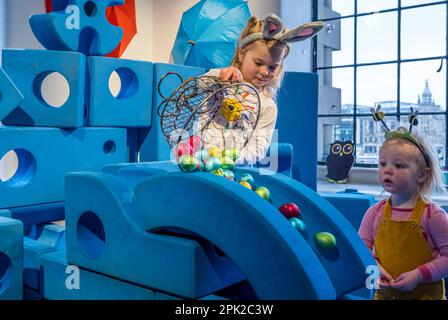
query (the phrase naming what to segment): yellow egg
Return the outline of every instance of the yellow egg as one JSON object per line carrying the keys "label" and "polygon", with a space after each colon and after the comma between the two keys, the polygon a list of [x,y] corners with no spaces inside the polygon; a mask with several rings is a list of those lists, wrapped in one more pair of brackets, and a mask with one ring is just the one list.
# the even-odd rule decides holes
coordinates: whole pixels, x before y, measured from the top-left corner
{"label": "yellow egg", "polygon": [[230,98],[226,98],[223,102],[220,110],[222,115],[227,121],[231,122],[240,119],[243,110],[243,106],[238,100]]}
{"label": "yellow egg", "polygon": [[251,185],[247,182],[245,181],[241,181],[240,184],[249,189],[252,190],[252,189]]}
{"label": "yellow egg", "polygon": [[220,148],[216,147],[211,147],[209,150],[209,156],[212,157],[221,157],[222,153],[222,150]]}

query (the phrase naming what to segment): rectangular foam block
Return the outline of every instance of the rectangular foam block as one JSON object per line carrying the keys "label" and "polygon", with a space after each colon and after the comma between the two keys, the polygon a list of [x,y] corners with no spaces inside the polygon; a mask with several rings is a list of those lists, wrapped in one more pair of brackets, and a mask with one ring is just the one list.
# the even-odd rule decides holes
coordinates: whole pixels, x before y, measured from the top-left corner
{"label": "rectangular foam block", "polygon": [[57,202],[53,203],[41,204],[31,206],[17,207],[0,210],[0,216],[9,217],[22,221],[22,223],[28,227],[34,225],[45,223],[49,223],[55,221],[64,220],[65,217],[64,212],[64,202]]}
{"label": "rectangular foam block", "polygon": [[5,110],[11,110],[15,108],[22,102],[24,98],[19,89],[15,86],[13,82],[0,66],[0,117]]}
{"label": "rectangular foam block", "polygon": [[159,91],[159,82],[167,73],[172,72],[178,73],[184,81],[191,77],[199,76],[205,73],[205,69],[201,68],[177,65],[171,64],[158,63],[154,64],[153,93],[153,107],[151,113],[151,129],[141,129],[139,133],[140,157],[140,161],[145,161],[170,160],[170,149],[161,128],[161,122],[158,113],[158,107],[165,99],[164,97],[168,98],[178,86],[182,84],[181,79],[175,75],[170,75],[164,78],[160,86],[160,94]]}
{"label": "rectangular foam block", "polygon": [[129,150],[126,139],[126,129],[114,128],[81,128],[69,131],[55,128],[4,127],[0,127],[0,158],[13,149],[18,159],[18,165],[13,176],[8,180],[0,184],[0,208],[7,208],[62,201],[64,200],[64,177],[67,172],[84,170],[89,171],[100,171],[103,165],[129,161]]}
{"label": "rectangular foam block", "polygon": [[[96,57],[87,57],[88,71],[88,94],[87,98],[88,104],[88,126],[136,127],[151,127],[151,118],[153,87],[153,64],[150,62],[94,56]],[[109,80],[114,71],[120,79],[121,84],[120,90],[116,96],[113,95],[109,87]]]}
{"label": "rectangular foam block", "polygon": [[42,232],[38,239],[34,240],[26,237],[24,239],[24,261],[23,270],[24,284],[30,288],[39,292],[41,291],[40,278],[40,259],[41,255],[58,250],[64,253],[65,249],[65,228],[61,226],[53,224],[49,224],[44,227]]}
{"label": "rectangular foam block", "polygon": [[23,278],[22,274],[23,260],[23,227],[21,222],[17,220],[3,217],[0,217],[0,300],[21,300],[23,297]]}
{"label": "rectangular foam block", "polygon": [[289,143],[293,145],[292,168],[292,177],[316,191],[317,167],[317,133],[318,87],[318,76],[314,73],[292,72],[286,72],[277,98],[278,106],[278,115],[276,127],[278,130],[278,141],[284,143]]}
{"label": "rectangular foam block", "polygon": [[155,296],[153,291],[147,288],[141,287],[80,268],[74,266],[67,268],[69,265],[63,253],[57,251],[41,256],[41,261],[43,272],[43,289],[42,294],[45,299],[56,300],[155,300]]}
{"label": "rectangular foam block", "polygon": [[[84,121],[85,76],[86,64],[86,58],[82,53],[73,52],[22,49],[4,49],[2,55],[2,63],[4,70],[25,98],[19,105],[11,105],[7,108],[0,110],[0,121],[6,125],[35,126],[46,126],[66,128],[73,128],[82,126]],[[68,97],[64,103],[64,93],[60,90],[63,86],[62,79],[57,85],[58,91],[56,100],[46,99],[42,94],[42,85],[47,77],[53,73],[60,74],[67,82],[69,88]],[[56,97],[55,93],[48,90],[49,96]]]}
{"label": "rectangular foam block", "polygon": [[361,194],[339,193],[321,193],[319,194],[328,201],[341,212],[344,217],[348,220],[355,230],[359,229],[362,219],[368,208],[369,208],[375,204],[375,199],[373,195]]}

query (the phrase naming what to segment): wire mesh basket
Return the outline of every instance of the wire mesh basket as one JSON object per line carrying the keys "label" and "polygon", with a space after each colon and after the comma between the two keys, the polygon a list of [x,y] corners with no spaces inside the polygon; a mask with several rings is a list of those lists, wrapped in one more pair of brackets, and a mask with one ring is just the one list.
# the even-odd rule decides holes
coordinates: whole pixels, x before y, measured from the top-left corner
{"label": "wire mesh basket", "polygon": [[[164,99],[158,107],[158,114],[160,118],[162,131],[171,149],[175,148],[181,141],[185,141],[194,136],[199,138],[202,148],[209,148],[215,146],[222,149],[229,148],[235,148],[239,151],[247,144],[258,122],[260,111],[260,99],[257,89],[247,83],[232,83],[228,81],[221,81],[218,77],[208,76],[190,77],[185,82],[179,74],[171,72],[164,75],[158,83],[158,93]],[[173,91],[169,97],[163,95],[161,89],[168,76],[176,76],[183,83]]]}

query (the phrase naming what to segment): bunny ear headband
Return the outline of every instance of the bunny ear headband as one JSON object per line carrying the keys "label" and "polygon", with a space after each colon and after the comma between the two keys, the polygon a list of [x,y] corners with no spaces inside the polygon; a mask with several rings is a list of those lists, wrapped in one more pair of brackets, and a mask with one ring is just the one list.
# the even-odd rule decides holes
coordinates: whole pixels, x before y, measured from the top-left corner
{"label": "bunny ear headband", "polygon": [[370,110],[373,114],[373,119],[382,123],[385,128],[385,140],[395,137],[407,140],[416,146],[421,152],[423,156],[427,166],[429,167],[429,159],[423,148],[417,139],[412,133],[412,127],[418,125],[418,121],[417,117],[419,112],[414,110],[411,106],[410,110],[411,112],[408,117],[410,125],[409,130],[404,127],[400,127],[395,131],[391,131],[383,120],[384,116],[384,113],[380,111],[381,105],[378,104],[376,109],[372,108]]}
{"label": "bunny ear headband", "polygon": [[277,40],[285,44],[290,49],[289,43],[302,41],[316,35],[324,26],[323,22],[319,21],[307,23],[296,27],[290,30],[283,27],[282,23],[279,17],[274,14],[269,14],[262,22],[262,32],[254,33],[251,34],[242,39],[239,44],[239,48],[242,48],[255,41],[260,39],[269,40]]}

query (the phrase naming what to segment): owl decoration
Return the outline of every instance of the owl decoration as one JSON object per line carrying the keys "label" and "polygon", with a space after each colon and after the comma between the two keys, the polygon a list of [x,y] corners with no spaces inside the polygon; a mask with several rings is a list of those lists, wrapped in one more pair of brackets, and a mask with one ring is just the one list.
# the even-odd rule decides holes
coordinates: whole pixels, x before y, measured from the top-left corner
{"label": "owl decoration", "polygon": [[340,141],[338,140],[330,145],[330,153],[326,159],[327,169],[327,178],[330,183],[341,183],[339,184],[347,183],[349,176],[349,172],[354,163],[355,159],[354,152],[354,146],[353,142],[349,141]]}

